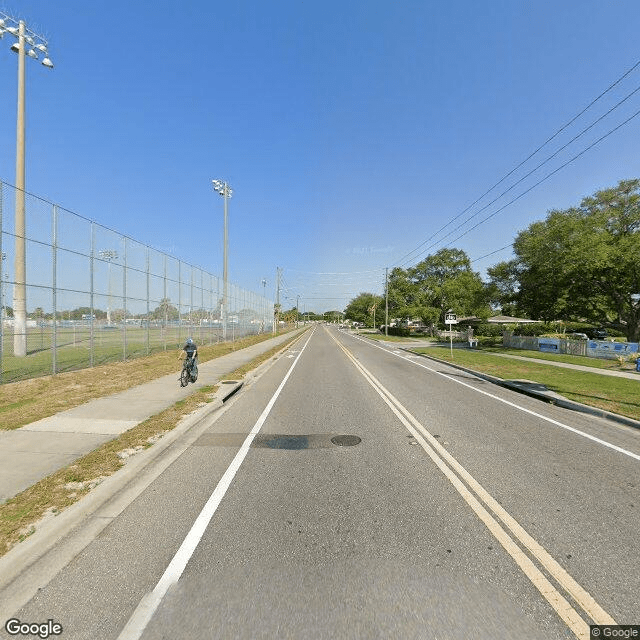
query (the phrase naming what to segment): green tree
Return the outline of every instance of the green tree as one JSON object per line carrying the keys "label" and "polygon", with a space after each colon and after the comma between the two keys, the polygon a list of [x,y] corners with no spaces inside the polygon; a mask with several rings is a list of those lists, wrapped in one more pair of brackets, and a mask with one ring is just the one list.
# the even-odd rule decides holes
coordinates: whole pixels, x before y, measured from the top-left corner
{"label": "green tree", "polygon": [[[368,326],[373,326],[375,314],[376,323],[378,319],[384,320],[384,315],[379,311],[384,308],[384,298],[378,295],[371,293],[360,293],[357,297],[350,301],[345,310],[345,317],[356,322],[362,322]],[[376,311],[374,315],[374,307]]]}
{"label": "green tree", "polygon": [[480,317],[488,317],[490,311],[487,287],[483,283],[478,273],[472,271],[469,259],[464,251],[444,248],[407,270],[393,269],[389,281],[389,301],[390,313],[395,317],[419,317],[427,324],[432,325],[444,321],[444,315],[450,308],[460,315],[476,315]]}
{"label": "green tree", "polygon": [[634,303],[632,295],[640,292],[640,179],[620,181],[616,187],[599,191],[592,196],[583,199],[579,207],[550,211],[545,221],[535,223],[518,235],[514,243],[515,259],[510,263],[501,263],[498,267],[506,272],[510,270],[517,282],[516,304],[534,319],[553,320],[573,320],[583,318],[594,323],[615,323],[625,328],[628,340],[636,342],[640,339],[640,305]]}
{"label": "green tree", "polygon": [[178,320],[179,314],[177,309],[171,302],[169,298],[163,298],[158,306],[150,314],[150,318],[156,320],[160,320],[166,323],[166,322]]}

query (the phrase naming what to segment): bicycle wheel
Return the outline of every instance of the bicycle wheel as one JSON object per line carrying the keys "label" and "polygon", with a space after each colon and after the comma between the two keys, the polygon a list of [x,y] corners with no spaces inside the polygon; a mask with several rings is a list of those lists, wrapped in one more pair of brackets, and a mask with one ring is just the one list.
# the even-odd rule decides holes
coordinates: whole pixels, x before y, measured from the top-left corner
{"label": "bicycle wheel", "polygon": [[180,381],[181,387],[185,387],[188,385],[189,381],[189,372],[187,368],[185,367],[184,366],[181,372]]}

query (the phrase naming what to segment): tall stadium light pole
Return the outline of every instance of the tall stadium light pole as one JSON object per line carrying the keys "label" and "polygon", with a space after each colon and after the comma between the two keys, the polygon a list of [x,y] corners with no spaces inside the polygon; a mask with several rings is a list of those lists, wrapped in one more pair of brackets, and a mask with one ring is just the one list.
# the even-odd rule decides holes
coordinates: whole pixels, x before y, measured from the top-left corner
{"label": "tall stadium light pole", "polygon": [[13,297],[14,311],[14,357],[25,357],[27,351],[26,318],[26,236],[25,213],[25,56],[38,60],[40,54],[44,55],[42,63],[45,67],[53,68],[53,64],[49,58],[47,51],[48,43],[43,37],[28,29],[24,21],[16,19],[0,11],[0,39],[6,32],[17,38],[10,49],[18,54],[17,138],[16,157],[15,243],[14,277],[15,281]]}
{"label": "tall stadium light pole", "polygon": [[227,258],[228,250],[228,201],[231,197],[233,192],[229,185],[226,181],[217,180],[212,180],[214,190],[219,193],[224,200],[224,236],[223,259],[223,303],[222,307],[223,323],[223,340],[226,340],[227,330],[228,302],[228,262]]}
{"label": "tall stadium light pole", "polygon": [[99,257],[104,260],[108,260],[108,293],[107,316],[107,325],[111,325],[110,306],[111,308],[111,266],[112,260],[117,259],[118,255],[117,251],[113,250],[100,250],[99,253]]}

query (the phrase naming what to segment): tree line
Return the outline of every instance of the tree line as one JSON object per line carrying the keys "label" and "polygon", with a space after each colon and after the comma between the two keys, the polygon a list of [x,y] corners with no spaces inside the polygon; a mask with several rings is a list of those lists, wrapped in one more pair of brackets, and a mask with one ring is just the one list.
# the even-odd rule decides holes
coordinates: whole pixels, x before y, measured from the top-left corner
{"label": "tree line", "polygon": [[[445,314],[449,309],[461,316],[491,317],[498,308],[506,315],[545,321],[583,322],[614,327],[624,332],[630,342],[640,342],[640,179],[620,181],[617,186],[599,191],[583,199],[578,206],[549,211],[545,220],[535,222],[516,236],[513,245],[514,258],[488,268],[488,281],[484,282],[478,272],[473,271],[468,255],[460,249],[444,248],[408,269],[395,268],[390,272],[387,287],[390,318],[418,318],[428,325],[443,324]],[[362,293],[351,301],[345,310],[347,318],[372,324],[372,309],[380,309],[378,318],[384,319],[385,298],[369,293]]]}

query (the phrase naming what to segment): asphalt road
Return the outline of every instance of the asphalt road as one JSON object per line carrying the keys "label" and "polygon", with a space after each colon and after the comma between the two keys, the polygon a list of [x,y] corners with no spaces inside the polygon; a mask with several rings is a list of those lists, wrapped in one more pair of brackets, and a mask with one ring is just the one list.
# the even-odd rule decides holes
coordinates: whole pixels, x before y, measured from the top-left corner
{"label": "asphalt road", "polygon": [[449,367],[318,325],[204,425],[175,459],[128,490],[135,497],[126,508],[105,508],[62,545],[61,555],[76,545],[79,551],[14,617],[24,622],[55,621],[63,626],[62,639],[315,638],[551,639],[589,637],[589,623],[640,624],[640,472],[640,432],[582,414],[573,413],[493,385]]}

